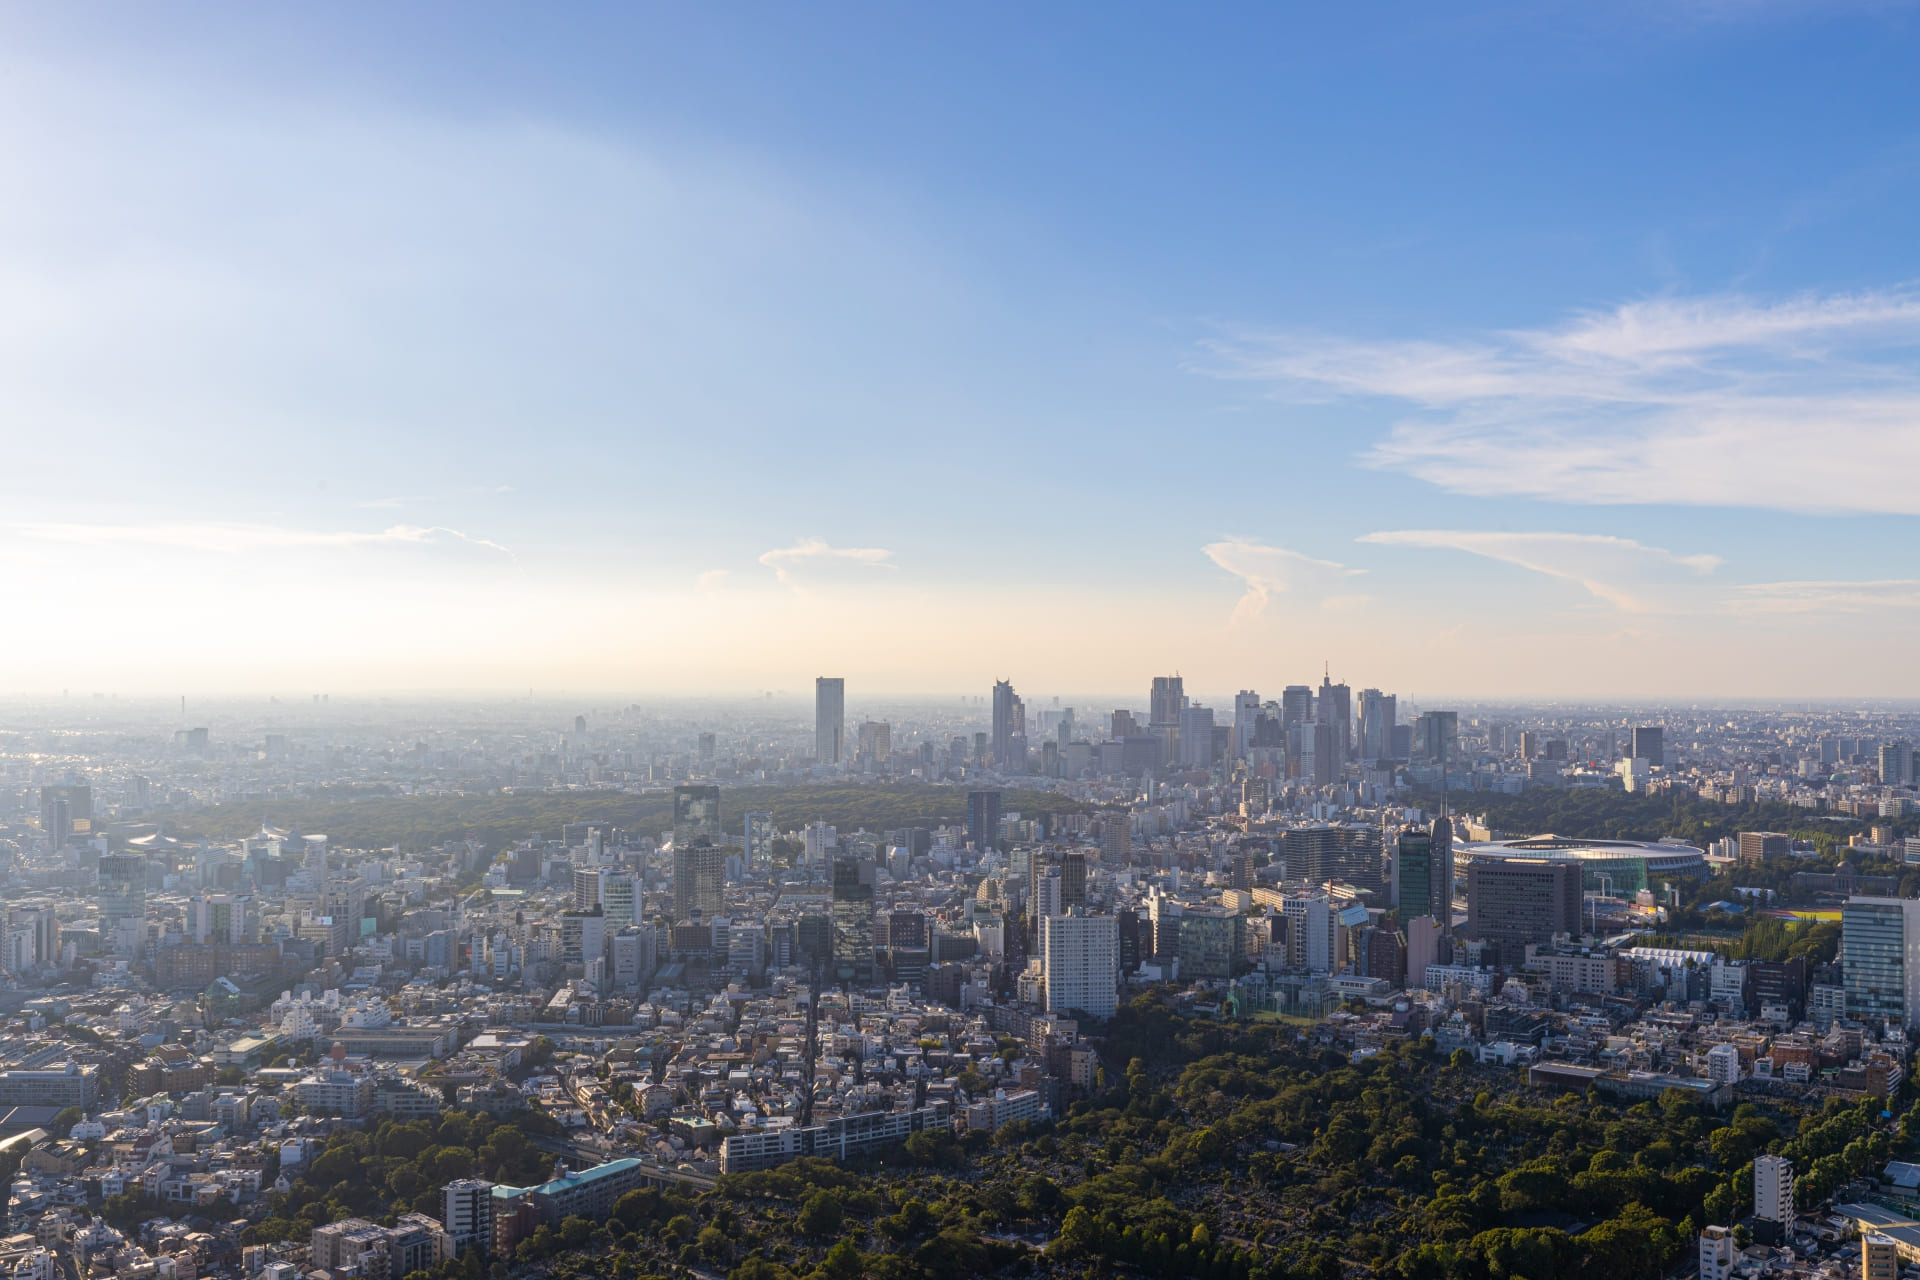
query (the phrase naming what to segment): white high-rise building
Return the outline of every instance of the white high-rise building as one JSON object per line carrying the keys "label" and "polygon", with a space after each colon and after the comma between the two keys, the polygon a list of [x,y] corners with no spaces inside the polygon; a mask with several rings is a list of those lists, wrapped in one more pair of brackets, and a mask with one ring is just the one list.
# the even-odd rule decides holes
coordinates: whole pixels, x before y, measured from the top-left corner
{"label": "white high-rise building", "polygon": [[606,920],[608,930],[616,931],[629,925],[644,923],[642,894],[633,876],[627,872],[603,868],[598,873],[598,903]]}
{"label": "white high-rise building", "polygon": [[1739,1051],[1732,1043],[1723,1043],[1713,1047],[1705,1055],[1708,1079],[1714,1082],[1732,1085],[1739,1083],[1741,1077]]}
{"label": "white high-rise building", "polygon": [[1213,763],[1213,734],[1214,722],[1211,708],[1189,705],[1180,711],[1178,723],[1179,728],[1178,759],[1182,766],[1193,768],[1209,768]]}
{"label": "white high-rise building", "polygon": [[456,1252],[472,1246],[484,1254],[490,1250],[492,1239],[492,1183],[483,1179],[462,1179],[444,1185],[442,1224],[454,1243]]}
{"label": "white high-rise building", "polygon": [[746,813],[743,818],[743,849],[748,870],[762,869],[771,865],[773,855],[772,846],[776,834],[771,813],[755,811]]}
{"label": "white high-rise building", "polygon": [[1118,922],[1112,915],[1088,916],[1075,913],[1041,917],[1040,949],[1045,990],[1045,1007],[1049,1012],[1074,1013],[1105,1020],[1116,1013],[1119,969]]}
{"label": "white high-rise building", "polygon": [[1790,1160],[1779,1156],[1762,1154],[1754,1160],[1754,1213],[1757,1218],[1782,1224],[1791,1222],[1795,1217],[1793,1164]]}
{"label": "white high-rise building", "polygon": [[1708,1225],[1699,1236],[1699,1280],[1731,1280],[1737,1252],[1732,1229],[1719,1225]]}
{"label": "white high-rise building", "polygon": [[1289,963],[1294,966],[1316,972],[1331,972],[1336,951],[1338,916],[1325,896],[1287,898],[1283,901],[1282,912],[1288,927]]}

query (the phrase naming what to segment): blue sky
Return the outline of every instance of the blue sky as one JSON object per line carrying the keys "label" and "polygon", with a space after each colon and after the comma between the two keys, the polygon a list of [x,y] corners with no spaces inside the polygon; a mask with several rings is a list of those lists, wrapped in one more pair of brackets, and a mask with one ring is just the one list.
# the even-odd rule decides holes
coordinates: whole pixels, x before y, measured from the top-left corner
{"label": "blue sky", "polygon": [[971,690],[1002,674],[1038,691],[1128,690],[1171,668],[1208,690],[1298,682],[1330,659],[1349,680],[1421,694],[1911,695],[1920,590],[1910,549],[1920,528],[1920,267],[1912,217],[1920,184],[1919,14],[1908,5],[1724,5],[1239,7],[577,6],[562,16],[511,6],[42,8],[0,15],[0,439],[0,569],[19,617],[0,650],[22,689],[575,688],[701,692],[800,687],[822,669],[889,691]]}

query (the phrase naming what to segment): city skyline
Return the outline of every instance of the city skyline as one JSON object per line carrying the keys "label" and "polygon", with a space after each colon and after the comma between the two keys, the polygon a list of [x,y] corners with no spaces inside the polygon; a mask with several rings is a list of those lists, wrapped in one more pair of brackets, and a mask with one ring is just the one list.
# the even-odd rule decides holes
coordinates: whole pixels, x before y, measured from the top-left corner
{"label": "city skyline", "polygon": [[0,639],[0,684],[21,692],[797,689],[817,670],[846,670],[877,691],[947,693],[989,683],[1130,687],[1137,671],[1181,669],[1209,688],[1278,680],[1330,658],[1381,685],[1485,696],[1920,696],[1907,649],[1920,605],[1911,559],[1920,257],[1906,232],[1915,105],[1901,90],[1918,38],[1899,8],[1620,9],[1588,14],[1397,8],[1383,14],[1104,15],[1095,36],[1064,15],[648,13],[593,8],[564,30],[531,15],[427,7],[382,19],[382,56],[364,59],[356,15],[223,9],[182,19],[27,9],[0,16],[8,114],[0,158],[22,196],[0,218],[0,277],[10,281],[0,563],[20,625]]}

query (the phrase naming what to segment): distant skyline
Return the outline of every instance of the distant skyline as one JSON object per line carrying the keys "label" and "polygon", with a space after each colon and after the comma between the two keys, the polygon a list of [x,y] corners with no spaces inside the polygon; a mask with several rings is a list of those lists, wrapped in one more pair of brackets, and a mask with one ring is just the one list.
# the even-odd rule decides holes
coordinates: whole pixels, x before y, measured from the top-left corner
{"label": "distant skyline", "polygon": [[1910,217],[1920,195],[1920,10],[1911,5],[1710,4],[1323,9],[743,7],[724,10],[417,5],[402,11],[111,7],[0,11],[0,539],[0,695],[587,690],[733,695],[846,676],[850,717],[862,698],[1138,687],[1176,669],[1199,691],[1335,679],[1419,697],[1703,700],[1920,697],[1920,251]]}

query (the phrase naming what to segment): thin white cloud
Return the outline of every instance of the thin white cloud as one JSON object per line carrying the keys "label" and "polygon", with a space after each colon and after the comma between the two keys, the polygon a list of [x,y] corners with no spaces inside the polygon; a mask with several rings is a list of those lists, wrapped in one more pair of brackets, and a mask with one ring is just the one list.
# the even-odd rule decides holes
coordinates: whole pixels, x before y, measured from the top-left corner
{"label": "thin white cloud", "polygon": [[[1287,593],[1305,594],[1321,600],[1339,583],[1364,571],[1246,538],[1229,538],[1203,546],[1204,553],[1220,568],[1244,581],[1245,591],[1233,610],[1233,620],[1238,621],[1259,617],[1274,596]],[[1339,596],[1345,606],[1355,603],[1359,597]]]}
{"label": "thin white cloud", "polygon": [[442,526],[395,525],[377,532],[315,530],[256,524],[169,522],[125,524],[65,523],[18,523],[11,527],[21,536],[34,540],[86,546],[130,545],[224,554],[303,549],[345,549],[387,546],[433,546],[452,542],[511,556],[511,551],[501,544]]}
{"label": "thin white cloud", "polygon": [[1281,395],[1304,400],[1364,397],[1398,402],[1412,409],[1364,457],[1375,466],[1405,471],[1456,493],[1530,496],[1568,502],[1748,506],[1799,511],[1920,512],[1920,400],[1920,292],[1902,289],[1762,302],[1735,295],[1647,300],[1574,316],[1562,325],[1447,341],[1357,341],[1291,336],[1250,338],[1216,345],[1213,375],[1271,383]]}
{"label": "thin white cloud", "polygon": [[730,571],[726,569],[711,569],[697,575],[696,582],[696,591],[704,594],[718,590],[724,586],[726,580],[730,575]]}
{"label": "thin white cloud", "polygon": [[1691,611],[1698,608],[1698,579],[1720,567],[1721,558],[1708,554],[1682,555],[1621,537],[1549,531],[1527,532],[1434,530],[1400,530],[1369,533],[1358,540],[1369,544],[1455,550],[1514,565],[1530,571],[1576,583],[1599,599],[1628,614]]}
{"label": "thin white cloud", "polygon": [[1920,609],[1920,578],[1870,581],[1797,581],[1751,584],[1737,587],[1728,607],[1734,613],[1799,614],[1830,613],[1854,614],[1887,610]]}
{"label": "thin white cloud", "polygon": [[892,551],[886,549],[859,547],[836,548],[819,538],[805,538],[790,547],[769,550],[758,557],[759,563],[773,570],[780,583],[792,584],[795,573],[806,568],[839,565],[856,565],[867,568],[896,569],[897,565],[891,562]]}

